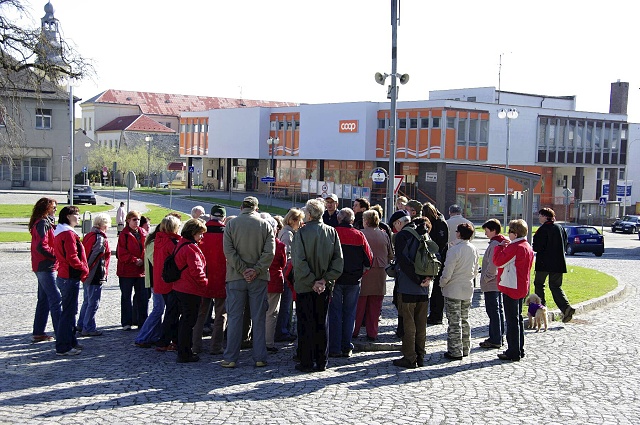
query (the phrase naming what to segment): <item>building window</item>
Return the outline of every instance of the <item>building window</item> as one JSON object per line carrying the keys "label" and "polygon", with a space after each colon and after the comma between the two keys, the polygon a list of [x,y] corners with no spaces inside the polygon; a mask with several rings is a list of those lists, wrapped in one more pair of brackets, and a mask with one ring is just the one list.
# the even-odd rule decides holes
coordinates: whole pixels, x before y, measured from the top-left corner
{"label": "building window", "polygon": [[8,157],[4,157],[0,159],[0,180],[11,180],[11,173],[10,160]]}
{"label": "building window", "polygon": [[410,121],[410,128],[413,129],[417,129],[418,127],[418,122],[417,118],[411,118]]}
{"label": "building window", "polygon": [[455,129],[455,117],[447,117],[447,129]]}
{"label": "building window", "polygon": [[429,128],[429,118],[420,118],[420,128]]}
{"label": "building window", "polygon": [[432,120],[432,128],[440,128],[440,117],[433,117]]}
{"label": "building window", "polygon": [[469,142],[474,145],[477,144],[477,134],[478,120],[476,119],[471,119],[469,122]]}
{"label": "building window", "polygon": [[466,140],[466,120],[462,119],[458,121],[458,125],[457,140],[459,142],[463,142],[463,144]]}
{"label": "building window", "polygon": [[171,128],[171,122],[166,122],[165,125],[167,128]]}
{"label": "building window", "polygon": [[36,109],[36,120],[35,129],[51,129],[51,123],[52,109]]}
{"label": "building window", "polygon": [[476,102],[476,96],[469,96],[467,99],[467,101],[472,102]]}
{"label": "building window", "polygon": [[89,117],[89,126],[88,130],[92,130],[92,119],[93,118]]}
{"label": "building window", "polygon": [[300,121],[296,121],[298,120],[294,121],[295,125],[295,130],[298,130],[300,127]]}
{"label": "building window", "polygon": [[480,139],[479,141],[481,145],[487,145],[488,143],[488,124],[489,124],[488,120],[480,120]]}
{"label": "building window", "polygon": [[286,131],[286,123],[284,121],[280,121],[279,123],[278,121],[279,126],[279,130],[283,130],[284,128]]}
{"label": "building window", "polygon": [[[31,181],[47,181],[47,159],[43,158],[30,158],[31,174]],[[25,168],[29,162],[30,161],[25,161]],[[29,175],[26,171],[24,175]]]}
{"label": "building window", "polygon": [[200,129],[199,124],[193,124],[193,132],[195,133],[199,133]]}
{"label": "building window", "polygon": [[407,127],[407,120],[406,118],[402,118],[397,121],[399,122],[398,127],[401,129],[406,129]]}
{"label": "building window", "polygon": [[385,129],[386,127],[386,119],[380,119],[379,117],[378,122],[378,129]]}
{"label": "building window", "polygon": [[183,123],[183,124],[180,125],[181,130],[179,131],[182,133],[186,133],[187,129],[187,125]]}

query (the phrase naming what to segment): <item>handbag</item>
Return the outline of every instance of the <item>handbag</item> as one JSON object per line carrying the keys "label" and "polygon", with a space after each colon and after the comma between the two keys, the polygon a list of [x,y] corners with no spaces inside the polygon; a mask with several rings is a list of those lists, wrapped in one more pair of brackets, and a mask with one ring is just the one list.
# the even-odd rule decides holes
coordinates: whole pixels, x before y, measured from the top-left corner
{"label": "handbag", "polygon": [[500,279],[499,285],[505,287],[513,289],[517,289],[517,276],[515,262],[515,256],[502,266],[500,266],[503,270]]}
{"label": "handbag", "polygon": [[388,276],[394,278],[396,277],[396,264],[395,260],[393,260],[385,267],[385,271],[387,275]]}

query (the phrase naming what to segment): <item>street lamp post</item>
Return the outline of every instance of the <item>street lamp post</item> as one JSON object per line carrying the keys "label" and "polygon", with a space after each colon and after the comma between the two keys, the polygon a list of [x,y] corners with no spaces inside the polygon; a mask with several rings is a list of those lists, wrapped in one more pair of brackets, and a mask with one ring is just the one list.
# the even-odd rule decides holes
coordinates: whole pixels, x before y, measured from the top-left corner
{"label": "street lamp post", "polygon": [[[275,173],[275,160],[274,156],[276,147],[278,146],[280,141],[278,137],[270,137],[267,139],[267,143],[270,147],[271,151],[271,173],[272,173],[271,177],[275,178],[276,174]],[[273,190],[272,191],[274,182],[270,182],[270,206],[272,206]]]}
{"label": "street lamp post", "polygon": [[153,137],[151,136],[147,136],[146,135],[145,140],[148,144],[148,171],[147,175],[148,185],[149,189],[151,187],[150,182],[151,184],[150,173],[150,158],[151,142],[153,141]]}
{"label": "street lamp post", "polygon": [[[519,113],[517,109],[514,108],[502,109],[498,111],[498,116],[501,120],[506,118],[507,122],[507,132],[506,153],[505,170],[510,168],[509,167],[510,134],[511,130],[510,129],[511,120],[518,118]],[[505,174],[505,190],[503,210],[503,225],[506,230],[508,222],[508,178]]]}

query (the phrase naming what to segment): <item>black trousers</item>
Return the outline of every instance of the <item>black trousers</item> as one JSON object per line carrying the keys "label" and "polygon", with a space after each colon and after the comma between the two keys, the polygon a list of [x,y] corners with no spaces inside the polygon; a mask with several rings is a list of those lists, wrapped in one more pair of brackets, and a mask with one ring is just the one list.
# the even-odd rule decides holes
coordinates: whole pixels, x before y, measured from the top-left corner
{"label": "black trousers", "polygon": [[319,369],[323,369],[327,367],[328,349],[328,307],[330,299],[330,291],[326,291],[320,294],[312,291],[297,294],[296,307],[298,339],[298,351],[302,367],[312,368],[315,363]]}
{"label": "black trousers", "polygon": [[172,342],[177,343],[178,333],[178,322],[179,318],[178,301],[176,296],[176,292],[172,290],[167,294],[163,294],[163,298],[165,302],[165,312],[162,324],[162,338],[158,341],[157,345],[162,347],[167,346]]}
{"label": "black trousers", "polygon": [[440,275],[434,280],[433,285],[432,292],[429,303],[429,309],[428,322],[442,322],[443,318],[444,304],[444,298],[441,291],[441,287],[439,286],[440,280]]}
{"label": "black trousers", "polygon": [[545,281],[548,275],[549,281],[549,288],[555,303],[560,310],[560,311],[564,313],[570,305],[565,293],[562,288],[563,277],[563,273],[537,271],[535,272],[534,283],[535,293],[539,296],[543,305],[546,305],[545,294],[544,290],[545,286]]}
{"label": "black trousers", "polygon": [[187,359],[193,355],[192,346],[193,328],[197,320],[201,301],[201,296],[174,291],[177,299],[179,316],[177,352],[180,359]]}

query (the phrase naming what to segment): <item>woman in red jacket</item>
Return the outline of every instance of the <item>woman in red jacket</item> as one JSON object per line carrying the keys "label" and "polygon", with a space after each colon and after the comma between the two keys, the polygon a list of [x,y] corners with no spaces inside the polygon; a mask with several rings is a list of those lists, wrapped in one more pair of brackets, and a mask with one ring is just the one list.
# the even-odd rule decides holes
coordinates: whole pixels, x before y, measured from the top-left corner
{"label": "woman in red jacket", "polygon": [[[267,351],[271,353],[277,352],[277,348],[274,343],[276,327],[281,299],[285,286],[283,271],[287,261],[286,248],[285,244],[276,238],[275,254],[269,269],[270,279],[268,283],[267,292],[268,307],[266,313],[266,331],[265,335]],[[266,215],[262,217],[273,226],[274,236],[278,235],[278,230],[277,221],[267,213],[261,213]]]}
{"label": "woman in red jacket", "polygon": [[[121,294],[121,321],[122,329],[126,331],[130,330],[133,323],[133,313],[135,308],[138,328],[142,327],[148,315],[148,303],[150,296],[149,290],[145,287],[144,272],[144,244],[147,234],[145,230],[139,227],[141,213],[132,210],[126,216],[126,226],[119,235],[117,249],[117,273]],[[135,306],[132,302],[132,294],[135,290]]]}
{"label": "woman in red jacket", "polygon": [[528,295],[530,287],[530,274],[534,257],[533,249],[526,239],[528,231],[527,223],[521,219],[509,222],[509,236],[510,242],[504,241],[495,247],[492,261],[498,268],[498,288],[503,295],[503,303],[507,330],[506,335],[508,349],[503,353],[498,354],[499,359],[504,360],[519,361],[524,355],[524,328],[522,312],[524,298]]}
{"label": "woman in red jacket", "polygon": [[32,236],[31,245],[31,251],[32,269],[36,275],[38,282],[37,302],[33,327],[32,342],[50,341],[54,338],[45,333],[48,317],[50,313],[55,334],[60,317],[61,311],[61,295],[55,283],[55,273],[58,265],[54,252],[54,236],[55,220],[54,215],[57,208],[57,202],[53,199],[44,197],[38,200],[34,206],[28,228]]}
{"label": "woman in red jacket", "polygon": [[77,206],[67,206],[60,211],[58,224],[54,232],[54,251],[59,264],[56,282],[61,294],[62,309],[56,332],[56,354],[61,355],[78,355],[82,348],[77,342],[75,334],[75,316],[78,309],[79,282],[87,278],[89,271],[85,251],[79,237],[73,228],[78,224],[80,215]]}
{"label": "woman in red jacket", "polygon": [[176,248],[175,261],[176,265],[182,272],[180,277],[173,285],[178,304],[179,318],[177,350],[178,354],[177,363],[199,362],[199,356],[192,351],[192,331],[196,322],[202,296],[206,295],[206,289],[208,282],[206,275],[206,260],[198,245],[207,229],[204,222],[198,219],[190,219],[185,224],[181,233],[181,238]]}
{"label": "woman in red jacket", "polygon": [[171,351],[175,351],[175,344],[177,343],[178,323],[178,304],[172,284],[166,283],[162,278],[162,272],[164,263],[166,259],[174,250],[180,238],[178,231],[181,224],[180,219],[171,214],[163,219],[162,223],[163,231],[157,233],[154,245],[154,264],[159,265],[153,269],[154,293],[162,295],[165,304],[164,317],[162,323],[162,337],[156,344],[156,350],[162,352]]}

